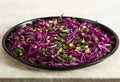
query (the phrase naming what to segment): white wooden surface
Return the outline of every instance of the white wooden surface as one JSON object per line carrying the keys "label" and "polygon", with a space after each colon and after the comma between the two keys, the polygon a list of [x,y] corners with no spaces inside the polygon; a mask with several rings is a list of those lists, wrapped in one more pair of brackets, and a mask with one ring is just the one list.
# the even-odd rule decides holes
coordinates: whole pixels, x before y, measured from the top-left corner
{"label": "white wooden surface", "polygon": [[26,20],[40,17],[47,16],[60,16],[63,12],[65,16],[74,16],[79,17],[86,18],[97,21],[108,26],[115,31],[118,35],[120,38],[120,0],[0,0],[0,78],[18,78],[16,79],[23,78],[36,78],[43,79],[41,78],[48,79],[71,79],[84,79],[88,78],[93,79],[104,79],[108,78],[106,79],[114,78],[112,79],[120,78],[120,48],[110,57],[104,61],[96,65],[82,69],[71,70],[67,71],[55,71],[39,69],[27,66],[15,60],[6,54],[6,53],[3,49],[1,43],[2,37],[8,29],[17,24]]}

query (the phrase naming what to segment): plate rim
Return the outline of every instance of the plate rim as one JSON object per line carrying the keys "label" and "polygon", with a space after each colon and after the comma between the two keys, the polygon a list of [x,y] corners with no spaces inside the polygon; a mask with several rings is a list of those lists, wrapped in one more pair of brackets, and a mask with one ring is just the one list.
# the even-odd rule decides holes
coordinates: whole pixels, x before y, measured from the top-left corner
{"label": "plate rim", "polygon": [[[39,19],[46,18],[44,19],[53,18],[57,18],[61,16],[50,16],[48,17],[42,17],[28,20],[20,23],[10,28],[4,35],[2,39],[2,44],[3,48],[7,53],[9,55],[14,58],[14,59],[19,61],[20,62],[24,64],[26,64],[30,66],[40,68],[54,70],[67,70],[79,68],[79,69],[82,68],[88,67],[93,65],[99,63],[107,58],[112,55],[113,55],[114,52],[118,49],[119,43],[119,39],[117,35],[113,30],[101,23],[97,22],[98,25],[99,23],[99,25],[104,27],[110,31],[111,31],[113,35],[114,35],[116,40],[116,44],[114,48],[111,52],[106,55],[95,61],[90,62],[86,63],[79,65],[81,64],[76,65],[64,66],[51,66],[39,64],[34,64],[27,62],[23,61],[19,58],[15,57],[17,56],[12,55],[12,54],[8,49],[6,46],[5,41],[5,39],[11,31],[13,31],[16,27],[17,29],[17,25],[18,26],[29,21],[38,20]],[[73,17],[78,19],[79,19],[79,20],[91,22],[96,23],[95,21],[83,18],[77,17]],[[63,18],[70,17],[70,18],[73,16],[63,16]]]}

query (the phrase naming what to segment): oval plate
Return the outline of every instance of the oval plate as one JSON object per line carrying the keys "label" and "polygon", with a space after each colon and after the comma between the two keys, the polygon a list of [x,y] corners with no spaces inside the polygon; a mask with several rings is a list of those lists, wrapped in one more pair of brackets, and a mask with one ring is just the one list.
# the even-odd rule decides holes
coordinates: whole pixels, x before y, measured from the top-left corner
{"label": "oval plate", "polygon": [[[22,26],[29,22],[33,22],[39,20],[37,19],[41,19],[42,18],[38,18],[26,21],[19,24],[18,24],[7,31],[5,35],[3,37],[2,41],[2,45],[5,51],[11,56],[17,60],[25,64],[35,67],[47,69],[58,70],[65,70],[69,69],[82,68],[90,66],[98,63],[102,61],[113,54],[117,49],[119,45],[119,41],[118,37],[115,32],[106,26],[102,24],[98,23],[97,23],[94,21],[87,19],[82,18],[74,17],[75,18],[80,22],[85,22],[89,23],[93,25],[100,25],[101,30],[104,32],[110,34],[108,35],[112,35],[116,37],[112,40],[116,43],[115,44],[113,47],[112,51],[106,55],[105,55],[101,58],[98,60],[87,63],[81,64],[83,65],[79,65],[65,66],[50,66],[38,64],[34,64],[27,62],[23,61],[19,58],[14,55],[13,54],[12,52],[8,50],[6,43],[7,43],[6,36],[7,38],[10,34],[10,33],[15,31],[15,29],[22,25]],[[41,17],[45,19],[59,18],[59,16],[55,16],[51,17]],[[61,18],[65,18],[67,17],[63,17]]]}

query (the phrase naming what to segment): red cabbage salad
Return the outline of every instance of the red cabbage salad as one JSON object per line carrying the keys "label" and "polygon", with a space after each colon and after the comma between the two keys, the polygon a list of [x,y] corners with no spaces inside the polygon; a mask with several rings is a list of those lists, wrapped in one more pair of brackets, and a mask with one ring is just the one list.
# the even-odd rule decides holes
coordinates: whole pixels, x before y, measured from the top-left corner
{"label": "red cabbage salad", "polygon": [[46,65],[51,66],[65,66],[78,65],[82,65],[82,64],[98,60],[105,55],[111,51],[114,45],[114,44],[113,40],[114,36],[111,36],[101,30],[99,25],[97,26],[84,22],[80,22],[76,19],[71,17],[62,18],[61,16],[60,18],[46,19],[42,18],[33,23],[27,23],[19,28],[16,28],[14,32],[10,32],[12,33],[6,38],[8,41],[7,45],[9,50],[12,51],[13,55],[17,56],[19,58],[23,61],[28,62],[34,64]]}

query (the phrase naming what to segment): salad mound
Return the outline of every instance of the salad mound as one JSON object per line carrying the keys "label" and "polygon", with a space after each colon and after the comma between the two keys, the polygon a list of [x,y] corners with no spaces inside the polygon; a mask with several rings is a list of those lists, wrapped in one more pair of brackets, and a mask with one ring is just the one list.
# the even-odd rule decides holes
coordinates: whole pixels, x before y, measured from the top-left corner
{"label": "salad mound", "polygon": [[105,55],[111,51],[114,44],[113,40],[114,36],[111,36],[101,30],[99,25],[96,26],[85,22],[80,22],[76,20],[78,19],[67,17],[68,18],[64,18],[60,17],[61,18],[45,19],[43,18],[39,19],[35,22],[31,23],[27,23],[19,28],[18,29],[17,27],[15,32],[11,32],[10,36],[7,38],[6,38],[8,41],[7,45],[9,50],[12,51],[13,55],[17,56],[18,57],[22,60],[27,62],[35,64],[39,64],[53,66],[66,66],[82,64],[93,61],[98,60]]}

